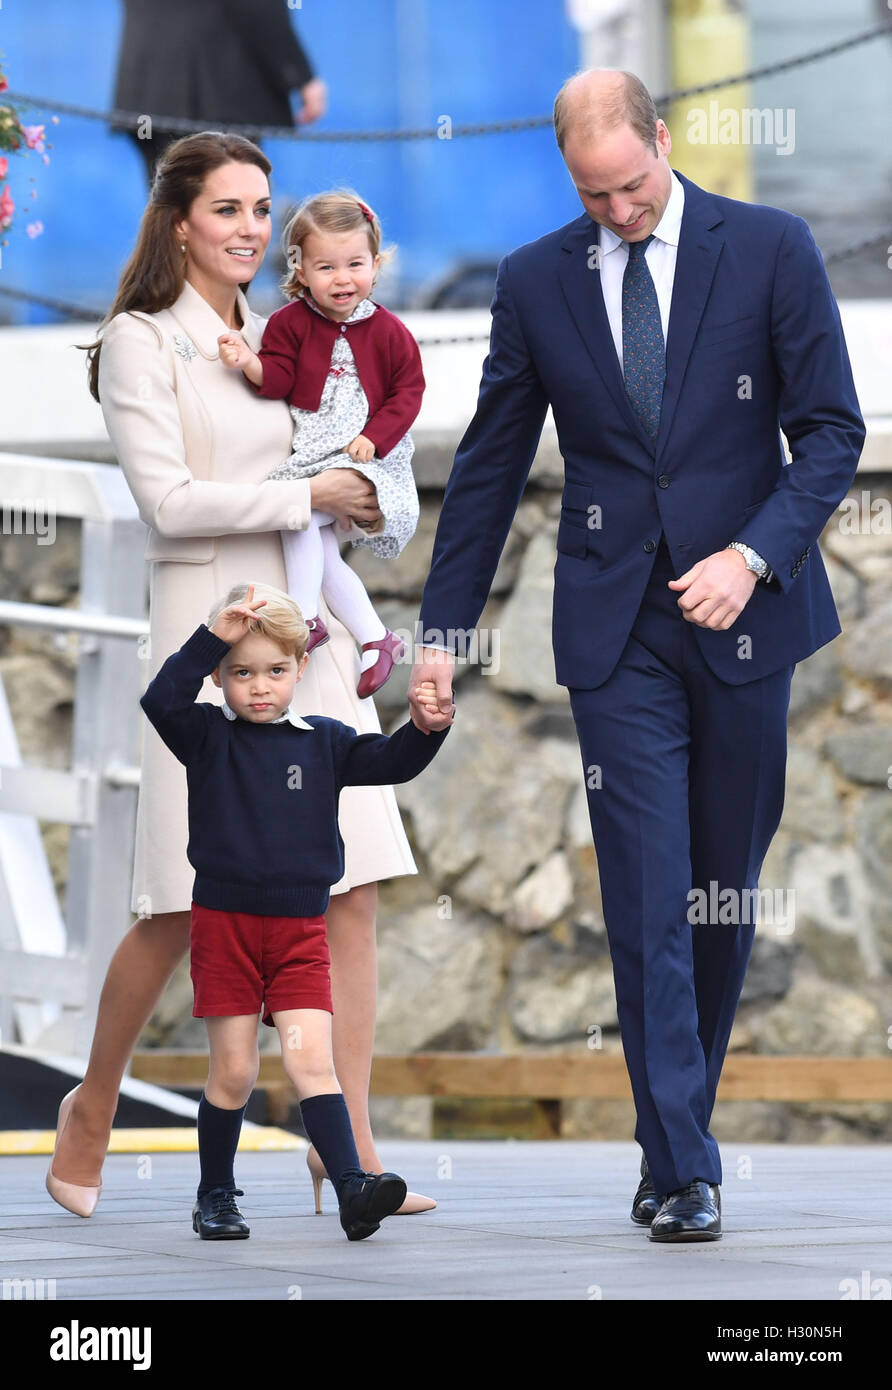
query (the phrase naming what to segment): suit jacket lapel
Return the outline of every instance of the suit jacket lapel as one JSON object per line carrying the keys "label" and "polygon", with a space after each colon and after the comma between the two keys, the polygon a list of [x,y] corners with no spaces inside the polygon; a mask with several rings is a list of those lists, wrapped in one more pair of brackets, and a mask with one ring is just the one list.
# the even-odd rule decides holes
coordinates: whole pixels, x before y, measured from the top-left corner
{"label": "suit jacket lapel", "polygon": [[588,215],[583,215],[574,224],[561,246],[561,256],[558,271],[560,283],[569,309],[593,362],[613,400],[629,427],[652,453],[655,447],[633,409],[626,392],[605,308],[599,272],[589,264],[599,243],[599,228]]}
{"label": "suit jacket lapel", "polygon": [[685,200],[677,253],[666,348],[666,371],[657,444],[658,451],[667,441],[682,388],[692,348],[710,291],[717,263],[724,243],[720,228],[723,218],[718,204],[710,195],[676,172],[685,189]]}

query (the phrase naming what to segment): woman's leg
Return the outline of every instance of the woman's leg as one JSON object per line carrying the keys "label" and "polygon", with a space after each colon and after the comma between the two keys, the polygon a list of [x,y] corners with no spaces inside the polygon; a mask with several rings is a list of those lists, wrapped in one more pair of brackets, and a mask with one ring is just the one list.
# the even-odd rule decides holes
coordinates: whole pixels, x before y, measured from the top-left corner
{"label": "woman's leg", "polygon": [[85,1077],[75,1097],[53,1164],[53,1174],[62,1181],[86,1186],[97,1185],[117,1105],[120,1082],[138,1040],[177,964],[189,948],[190,911],[138,918],[119,945],[109,965],[100,1000],[92,1047]]}
{"label": "woman's leg", "polygon": [[[341,555],[338,541],[332,525],[325,525],[320,532],[324,560],[322,579],[322,592],[328,607],[354,637],[359,645],[383,639],[387,629],[378,615],[358,574],[349,566]],[[363,671],[376,662],[380,653],[375,649],[363,653],[361,667]]]}
{"label": "woman's leg", "polygon": [[288,592],[298,605],[304,618],[309,619],[318,616],[320,590],[322,582],[324,560],[321,533],[331,519],[328,514],[313,509],[308,527],[303,530],[283,530],[281,534]]}
{"label": "woman's leg", "polygon": [[368,1098],[377,1006],[377,962],[376,941],[377,883],[368,883],[331,896],[326,912],[327,934],[330,954],[333,1008],[332,1037],[335,1069],[347,1106],[362,1167],[366,1171],[381,1172],[383,1168],[376,1151],[369,1118]]}

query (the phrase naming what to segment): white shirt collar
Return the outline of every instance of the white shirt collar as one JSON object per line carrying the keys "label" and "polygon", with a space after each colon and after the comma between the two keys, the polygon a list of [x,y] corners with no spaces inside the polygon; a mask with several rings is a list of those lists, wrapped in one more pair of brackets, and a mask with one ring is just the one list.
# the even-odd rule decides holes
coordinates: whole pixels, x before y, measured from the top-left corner
{"label": "white shirt collar", "polygon": [[[339,322],[343,324],[350,324],[363,320],[375,312],[377,307],[370,298],[365,298],[360,301],[347,319]],[[319,315],[328,319],[328,317],[316,302],[308,290],[304,290],[300,297]],[[338,322],[329,318],[328,322]]]}
{"label": "white shirt collar", "polygon": [[[314,727],[298,715],[290,705],[288,710],[277,719],[269,722],[275,724],[287,721],[291,722],[294,726],[306,730],[313,731]],[[226,718],[230,720],[234,720],[238,717],[225,700],[222,705],[222,709]]]}
{"label": "white shirt collar", "polygon": [[[670,169],[671,181],[671,191],[662,217],[653,234],[656,239],[677,247],[679,241],[684,205],[684,188],[674,172]],[[599,224],[599,243],[605,256],[626,243],[607,227]]]}

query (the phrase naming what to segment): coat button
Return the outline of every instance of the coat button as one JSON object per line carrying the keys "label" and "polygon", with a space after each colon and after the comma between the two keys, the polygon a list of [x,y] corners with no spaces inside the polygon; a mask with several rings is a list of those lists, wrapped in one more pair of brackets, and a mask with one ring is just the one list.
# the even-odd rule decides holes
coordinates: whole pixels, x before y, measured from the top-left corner
{"label": "coat button", "polygon": [[643,548],[646,553],[653,553],[656,549],[656,542],[649,538],[644,544]]}
{"label": "coat button", "polygon": [[668,488],[670,485],[670,480],[669,476],[665,474],[660,474],[657,481],[660,488]]}

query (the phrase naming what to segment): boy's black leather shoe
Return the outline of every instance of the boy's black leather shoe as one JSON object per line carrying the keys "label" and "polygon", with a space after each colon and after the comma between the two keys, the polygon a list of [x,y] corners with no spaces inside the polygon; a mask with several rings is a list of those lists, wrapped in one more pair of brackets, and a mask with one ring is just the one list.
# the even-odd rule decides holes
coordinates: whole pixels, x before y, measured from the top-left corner
{"label": "boy's black leather shoe", "polygon": [[407,1190],[405,1181],[396,1174],[389,1172],[378,1174],[361,1172],[345,1180],[339,1203],[340,1221],[348,1239],[354,1241],[364,1239],[377,1231],[381,1220],[397,1211],[405,1199]]}
{"label": "boy's black leather shoe", "polygon": [[250,1230],[234,1198],[244,1194],[241,1189],[214,1188],[198,1198],[193,1209],[193,1230],[199,1233],[202,1239],[244,1239],[250,1235]]}

